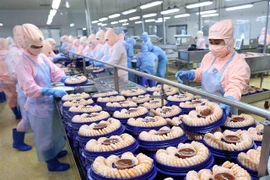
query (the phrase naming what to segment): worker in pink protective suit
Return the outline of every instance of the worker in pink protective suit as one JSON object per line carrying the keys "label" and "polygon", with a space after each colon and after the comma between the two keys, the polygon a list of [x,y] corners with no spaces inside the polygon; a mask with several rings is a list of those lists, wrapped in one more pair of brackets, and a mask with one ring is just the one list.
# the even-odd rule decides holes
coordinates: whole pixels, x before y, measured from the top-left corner
{"label": "worker in pink protective suit", "polygon": [[88,38],[88,42],[89,42],[88,46],[89,48],[87,52],[87,57],[94,58],[96,57],[96,45],[97,43],[95,34],[91,34]]}
{"label": "worker in pink protective suit", "polygon": [[60,50],[64,51],[68,51],[69,49],[69,42],[68,41],[69,37],[67,35],[63,35],[62,37],[61,35],[60,42],[62,43],[60,49]]}
{"label": "worker in pink protective suit", "polygon": [[[23,91],[19,88],[19,86],[18,81],[16,85],[18,103],[22,117],[23,118],[16,128],[15,127],[12,131],[13,139],[13,148],[14,148],[21,151],[27,151],[31,149],[32,149],[32,147],[24,143],[25,130],[24,126],[29,126],[29,121],[28,116],[24,108],[25,103],[27,98]],[[17,77],[15,68],[17,64],[22,57],[23,47],[24,42],[22,26],[18,25],[13,28],[14,44],[9,51],[5,60],[6,65],[8,69],[9,76],[15,81],[17,81]]]}
{"label": "worker in pink protective suit", "polygon": [[73,45],[71,51],[73,54],[82,54],[83,48],[81,44],[80,45],[80,40],[79,39],[75,39],[73,42]]}
{"label": "worker in pink protective suit", "polygon": [[88,43],[89,45],[88,38],[86,36],[82,36],[80,39],[80,43],[83,47],[82,55],[85,56],[87,55],[87,52],[89,48]]}
{"label": "worker in pink protective suit", "polygon": [[[116,34],[112,28],[109,28],[105,34],[105,39],[110,47],[111,47],[109,57],[107,62],[112,64],[116,64],[120,66],[127,67],[127,54],[124,46],[122,41],[120,40],[119,39],[118,35]],[[118,70],[118,76],[124,79],[128,79],[128,72],[123,70]]]}
{"label": "worker in pink protective suit", "polygon": [[16,85],[16,81],[11,78],[8,73],[7,67],[5,61],[5,59],[8,53],[9,49],[8,41],[6,39],[2,38],[0,38],[0,86],[3,91],[4,91],[6,98],[8,106],[10,107],[16,117],[16,119],[21,119],[21,114],[18,108],[17,107],[17,98]]}
{"label": "worker in pink protective suit", "polygon": [[57,113],[54,107],[53,100],[53,96],[60,97],[64,96],[66,93],[65,91],[53,89],[51,86],[51,82],[64,82],[67,77],[64,72],[50,61],[45,55],[41,53],[44,45],[44,38],[42,33],[35,25],[29,24],[22,25],[24,36],[24,51],[22,57],[16,66],[17,77],[20,87],[27,97],[27,101],[25,105],[30,123],[30,127],[24,127],[25,129],[32,128],[34,135],[34,139],[37,155],[39,161],[46,161],[48,170],[51,171],[64,171],[70,168],[69,164],[62,163],[58,161],[58,158],[65,156],[68,152],[61,150],[65,147],[65,142],[61,127],[61,122],[56,118]]}
{"label": "worker in pink protective suit", "polygon": [[103,51],[102,51],[105,41],[105,36],[104,38],[105,32],[102,30],[101,30],[97,32],[96,35],[96,39],[97,43],[96,48],[97,54],[95,58],[97,59],[101,59],[103,56]]}
{"label": "worker in pink protective suit", "polygon": [[53,48],[50,43],[49,40],[46,39],[44,42],[44,47],[43,45],[42,53],[44,54],[52,60],[53,57],[56,56],[54,52],[53,53]]}
{"label": "worker in pink protective suit", "polygon": [[[203,91],[220,96],[223,96],[229,99],[239,101],[241,97],[243,91],[247,85],[250,78],[250,68],[243,57],[234,51],[234,41],[233,37],[234,31],[234,25],[232,20],[223,20],[213,25],[209,30],[209,34],[210,52],[205,55],[203,59],[199,68],[195,70],[185,71],[179,71],[176,73],[176,77],[180,83],[184,80],[189,80],[199,82],[201,82],[202,88]],[[229,114],[230,110],[230,106],[224,104],[220,104],[220,107],[224,109],[227,115]],[[232,113],[236,114],[237,110]]]}
{"label": "worker in pink protective suit", "polygon": [[[266,30],[265,26],[263,29],[262,27],[261,33],[258,40],[258,44],[260,45],[264,45],[265,36]],[[266,45],[267,47],[270,43],[270,36],[267,32],[266,37]]]}
{"label": "worker in pink protective suit", "polygon": [[205,40],[203,36],[203,31],[198,31],[197,34],[197,42],[196,43],[197,49],[206,49],[206,45]]}

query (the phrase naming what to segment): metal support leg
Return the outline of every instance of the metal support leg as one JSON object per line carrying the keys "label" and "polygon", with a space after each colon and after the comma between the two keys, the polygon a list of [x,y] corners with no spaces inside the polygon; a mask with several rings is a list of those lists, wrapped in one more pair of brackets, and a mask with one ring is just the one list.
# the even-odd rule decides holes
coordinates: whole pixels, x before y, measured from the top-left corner
{"label": "metal support leg", "polygon": [[260,89],[262,87],[263,79],[264,79],[263,74],[262,72],[260,75]]}
{"label": "metal support leg", "polygon": [[162,82],[161,87],[161,105],[164,106],[164,101],[165,93],[164,89],[164,85]]}
{"label": "metal support leg", "polygon": [[263,125],[264,123],[264,128],[263,135],[262,144],[261,148],[262,147],[261,151],[260,160],[259,166],[258,173],[259,178],[267,175],[268,174],[267,169],[268,162],[270,149],[270,121],[267,120],[262,122]]}
{"label": "metal support leg", "polygon": [[115,86],[115,90],[118,92],[120,92],[119,87],[119,82],[118,71],[116,67],[114,67],[114,76]]}
{"label": "metal support leg", "polygon": [[83,57],[83,70],[84,76],[88,77],[87,76],[86,67],[85,57]]}

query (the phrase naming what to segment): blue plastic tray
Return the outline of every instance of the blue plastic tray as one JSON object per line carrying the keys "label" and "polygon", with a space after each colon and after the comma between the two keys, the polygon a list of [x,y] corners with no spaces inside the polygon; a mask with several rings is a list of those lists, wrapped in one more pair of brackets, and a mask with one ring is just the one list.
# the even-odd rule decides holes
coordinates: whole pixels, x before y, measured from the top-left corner
{"label": "blue plastic tray", "polygon": [[139,107],[137,106],[123,107],[111,107],[105,106],[104,109],[104,111],[121,111],[123,109],[135,108]]}
{"label": "blue plastic tray", "polygon": [[227,116],[224,110],[223,113],[222,117],[218,120],[210,124],[202,126],[192,126],[186,125],[182,120],[182,123],[180,125],[182,128],[188,131],[196,133],[206,133],[211,131],[219,127],[224,124],[227,118]]}

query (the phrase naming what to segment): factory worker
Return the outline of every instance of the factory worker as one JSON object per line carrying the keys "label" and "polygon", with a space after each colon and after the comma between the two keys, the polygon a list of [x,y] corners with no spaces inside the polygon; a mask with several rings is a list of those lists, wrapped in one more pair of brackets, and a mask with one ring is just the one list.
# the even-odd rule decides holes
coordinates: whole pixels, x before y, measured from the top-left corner
{"label": "factory worker", "polygon": [[71,51],[73,54],[82,54],[83,48],[81,44],[80,45],[80,40],[79,39],[75,39],[73,42],[73,45]]}
{"label": "factory worker", "polygon": [[[195,70],[185,71],[178,71],[175,76],[179,82],[186,80],[201,82],[202,90],[215,95],[222,96],[232,100],[240,100],[243,91],[247,85],[250,78],[250,69],[244,58],[236,52],[234,50],[234,25],[232,20],[223,20],[213,25],[209,30],[209,34],[210,52],[205,55],[201,63],[200,67]],[[228,115],[230,111],[230,106],[223,104],[219,106],[224,109]],[[236,114],[237,110],[232,113]]]}
{"label": "factory worker", "polygon": [[149,41],[149,37],[147,36],[149,36],[147,32],[143,32],[142,35],[142,42],[145,43]]}
{"label": "factory worker", "polygon": [[134,38],[130,38],[130,37],[126,39],[126,42],[132,44],[133,45],[133,49],[136,45],[136,40]]}
{"label": "factory worker", "polygon": [[205,39],[204,39],[203,35],[203,31],[198,31],[197,34],[197,42],[196,43],[197,49],[206,49]]}
{"label": "factory worker", "polygon": [[[28,125],[29,124],[29,120],[26,112],[24,108],[25,103],[27,98],[26,96],[20,88],[18,82],[17,82],[16,86],[18,103],[22,117],[23,118],[16,128],[15,127],[12,131],[13,139],[13,148],[14,148],[21,151],[27,151],[31,149],[32,147],[24,143],[24,139],[25,133],[24,124]],[[9,76],[15,81],[17,81],[17,79],[15,67],[16,65],[22,57],[22,54],[23,50],[22,50],[24,42],[22,26],[17,25],[13,28],[14,44],[9,51],[5,60],[6,65],[8,69]]]}
{"label": "factory worker", "polygon": [[164,51],[160,48],[156,46],[154,46],[150,41],[145,44],[148,46],[148,50],[153,53],[158,57],[158,63],[157,67],[156,76],[164,78],[165,76],[167,63],[168,61],[168,59]]}
{"label": "factory worker", "polygon": [[21,114],[18,108],[17,107],[17,98],[16,85],[16,81],[12,79],[9,75],[5,61],[5,59],[8,53],[9,49],[8,41],[6,39],[2,38],[0,38],[0,86],[3,91],[4,91],[6,98],[8,106],[10,107],[16,117],[16,119],[21,119]]}
{"label": "factory worker", "polygon": [[87,55],[87,52],[89,48],[88,43],[89,45],[88,38],[86,36],[82,36],[80,39],[80,43],[83,47],[82,55],[85,56]]}
{"label": "factory worker", "polygon": [[62,43],[60,49],[63,51],[68,51],[69,49],[69,45],[68,38],[70,38],[66,35],[62,35],[64,36],[61,36],[60,41]]}
{"label": "factory worker", "polygon": [[91,34],[88,38],[88,43],[89,41],[88,46],[89,48],[87,52],[87,57],[93,58],[96,57],[96,52],[95,48],[97,43],[96,40],[96,36],[93,34]]}
{"label": "factory worker", "polygon": [[13,47],[11,46],[14,45],[14,41],[12,37],[8,37],[5,39],[9,42],[8,43],[9,48]]}
{"label": "factory worker", "polygon": [[48,38],[45,40],[49,40],[48,41],[52,47],[54,51],[56,48],[56,43],[54,39],[52,38]]}
{"label": "factory worker", "polygon": [[97,32],[96,35],[96,42],[97,40],[96,50],[97,54],[95,58],[97,59],[101,59],[103,56],[103,51],[102,51],[105,41],[105,36],[104,38],[105,32],[102,30],[101,30]]}
{"label": "factory worker", "polygon": [[155,60],[159,59],[158,58],[156,55],[151,52],[149,52],[148,47],[145,43],[141,48],[141,52],[137,57],[137,66],[139,69],[139,71],[144,72],[149,74],[154,75],[156,71],[155,66]]}
{"label": "factory worker", "polygon": [[59,60],[60,59],[62,59],[66,57],[61,54],[58,54],[56,55],[53,50],[53,45],[52,47],[51,43],[49,39],[46,39],[44,42],[44,47],[43,45],[42,53],[46,55],[49,59],[55,62]]}
{"label": "factory worker", "polygon": [[[122,41],[120,40],[119,39],[117,35],[112,28],[110,28],[106,31],[105,35],[105,39],[110,47],[111,47],[110,52],[109,58],[107,62],[112,64],[116,64],[120,66],[127,67],[127,54],[124,46]],[[118,76],[124,79],[128,79],[128,72],[123,70],[118,70]]]}
{"label": "factory worker", "polygon": [[[265,26],[263,29],[262,27],[261,33],[258,40],[258,44],[260,45],[264,45],[265,36],[266,30]],[[270,36],[267,32],[266,39],[266,45],[267,47],[270,43]]]}
{"label": "factory worker", "polygon": [[[64,171],[69,169],[70,165],[58,161],[58,158],[65,156],[68,151],[61,151],[65,146],[65,142],[61,127],[61,122],[53,117],[58,114],[54,108],[53,100],[53,96],[62,98],[66,93],[64,90],[56,90],[51,87],[51,82],[64,82],[67,77],[66,77],[64,72],[50,61],[45,55],[41,53],[44,45],[44,38],[42,33],[35,25],[29,24],[22,25],[24,36],[24,51],[22,57],[16,66],[17,77],[20,87],[27,97],[27,101],[25,105],[31,128],[34,134],[34,139],[37,155],[39,161],[46,161],[48,170],[51,171]],[[28,126],[23,128],[29,128]]]}

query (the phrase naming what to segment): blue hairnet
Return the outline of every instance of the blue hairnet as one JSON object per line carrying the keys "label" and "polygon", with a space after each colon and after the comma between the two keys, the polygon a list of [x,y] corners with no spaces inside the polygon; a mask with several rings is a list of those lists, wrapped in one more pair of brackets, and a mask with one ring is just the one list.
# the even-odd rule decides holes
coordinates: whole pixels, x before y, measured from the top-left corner
{"label": "blue hairnet", "polygon": [[133,38],[127,38],[126,42],[133,45],[134,47],[136,44],[136,40]]}
{"label": "blue hairnet", "polygon": [[142,38],[143,42],[147,42],[148,40],[148,33],[147,32],[143,32],[142,34]]}

